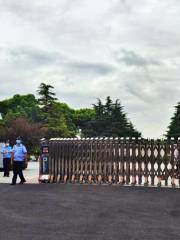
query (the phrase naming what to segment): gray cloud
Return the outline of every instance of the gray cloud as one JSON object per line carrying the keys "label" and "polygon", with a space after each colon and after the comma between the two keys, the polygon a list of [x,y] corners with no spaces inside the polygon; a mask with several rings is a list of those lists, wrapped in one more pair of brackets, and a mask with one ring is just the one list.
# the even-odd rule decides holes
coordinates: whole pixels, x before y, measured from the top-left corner
{"label": "gray cloud", "polygon": [[112,8],[113,13],[115,12],[117,13],[121,13],[119,12],[123,13],[126,12],[124,13],[131,14],[132,12],[132,8],[133,6],[132,1],[126,0],[122,0],[118,1],[115,1],[115,4]]}
{"label": "gray cloud", "polygon": [[57,55],[56,57],[55,53],[49,53],[45,51],[37,49],[31,48],[24,48],[20,47],[22,48],[11,49],[9,52],[11,56],[12,60],[12,61],[16,61],[19,63],[32,63],[32,64],[37,66],[41,65],[54,64],[56,61]]}
{"label": "gray cloud", "polygon": [[86,74],[92,73],[93,74],[101,75],[101,76],[113,73],[115,71],[115,67],[111,66],[110,64],[96,63],[92,62],[88,62],[84,61],[85,62],[72,62],[68,64],[69,69],[70,71],[70,69],[74,71],[74,70],[81,73],[81,74],[85,73]]}
{"label": "gray cloud", "polygon": [[144,67],[142,68],[149,66],[153,66],[153,65],[155,66],[160,65],[160,61],[153,59],[145,57],[143,57],[139,54],[138,54],[135,52],[131,50],[126,50],[124,49],[122,50],[120,55],[123,55],[118,57],[118,61],[125,63],[126,65],[140,67]]}
{"label": "gray cloud", "polygon": [[71,8],[76,7],[80,0],[68,1],[64,0],[58,1],[55,0],[53,3],[49,0],[45,1],[40,0],[36,1],[26,2],[22,0],[13,1],[9,0],[6,1],[0,0],[0,6],[3,10],[11,13],[18,16],[18,17],[32,21],[36,23],[37,24],[41,24],[43,20],[44,21],[48,20],[48,19],[50,15],[54,15],[54,19],[63,17]]}
{"label": "gray cloud", "polygon": [[115,70],[116,72],[116,67],[107,63],[89,62],[85,60],[83,61],[78,59],[65,57],[61,53],[57,52],[50,52],[36,48],[26,48],[21,47],[21,48],[8,49],[7,54],[11,62],[17,63],[19,65],[24,65],[29,68],[30,66],[36,68],[43,66],[58,68],[64,68],[65,73],[66,72],[71,72],[79,74],[96,75],[101,75],[101,76],[113,73]]}

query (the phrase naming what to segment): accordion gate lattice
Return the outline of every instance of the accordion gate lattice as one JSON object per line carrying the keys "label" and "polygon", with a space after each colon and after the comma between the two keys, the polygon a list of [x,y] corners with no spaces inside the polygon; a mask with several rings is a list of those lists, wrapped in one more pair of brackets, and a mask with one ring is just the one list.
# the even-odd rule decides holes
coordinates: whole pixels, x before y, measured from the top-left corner
{"label": "accordion gate lattice", "polygon": [[98,139],[92,138],[94,139],[51,139],[48,144],[49,144],[49,181],[63,183],[69,182],[74,183],[100,183],[136,185],[157,186],[161,186],[162,182],[166,186],[179,186],[179,167],[180,163],[179,159],[180,155],[180,141],[168,140],[161,140],[125,139],[119,138],[111,139],[113,138]]}

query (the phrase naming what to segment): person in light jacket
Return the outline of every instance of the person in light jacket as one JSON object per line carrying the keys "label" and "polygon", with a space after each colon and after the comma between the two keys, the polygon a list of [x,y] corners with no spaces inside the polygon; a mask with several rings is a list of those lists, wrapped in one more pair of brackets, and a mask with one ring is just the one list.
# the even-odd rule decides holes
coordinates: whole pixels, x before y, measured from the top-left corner
{"label": "person in light jacket", "polygon": [[9,141],[8,139],[5,143],[5,145],[2,150],[1,152],[3,157],[3,163],[4,177],[9,177],[10,168],[11,164],[12,153],[12,149],[9,143]]}

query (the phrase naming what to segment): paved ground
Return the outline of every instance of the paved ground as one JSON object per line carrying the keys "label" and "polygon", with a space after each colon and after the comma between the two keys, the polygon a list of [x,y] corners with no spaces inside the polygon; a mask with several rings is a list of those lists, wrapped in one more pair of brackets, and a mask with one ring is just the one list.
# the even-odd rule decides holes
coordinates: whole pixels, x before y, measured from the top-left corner
{"label": "paved ground", "polygon": [[97,240],[153,240],[180,240],[180,189],[167,189],[136,187],[102,186],[87,185],[41,184],[31,184],[11,186],[8,184],[0,184],[0,239],[7,240],[38,240],[51,239],[74,240],[79,239],[84,240],[88,239]]}
{"label": "paved ground", "polygon": [[[27,169],[23,171],[25,177],[27,181],[27,183],[38,183],[39,166],[39,163],[37,162],[28,162],[28,167]],[[8,177],[3,177],[3,172],[0,172],[0,183],[11,183],[12,179],[12,175],[13,175],[12,171],[11,170],[10,175],[9,179]],[[21,181],[20,180],[18,177],[17,182]]]}

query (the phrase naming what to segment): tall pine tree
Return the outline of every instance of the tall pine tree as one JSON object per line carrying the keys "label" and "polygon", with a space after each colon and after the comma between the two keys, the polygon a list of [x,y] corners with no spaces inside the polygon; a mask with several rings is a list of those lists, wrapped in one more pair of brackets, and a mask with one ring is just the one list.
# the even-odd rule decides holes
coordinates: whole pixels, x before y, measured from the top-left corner
{"label": "tall pine tree", "polygon": [[174,138],[180,137],[180,101],[175,108],[174,116],[171,119],[170,126],[169,124],[168,130],[166,136],[169,137],[176,137]]}
{"label": "tall pine tree", "polygon": [[67,124],[66,118],[64,114],[59,107],[59,104],[55,101],[58,99],[54,96],[57,95],[51,90],[55,88],[54,87],[50,85],[44,84],[46,83],[41,83],[39,87],[38,91],[37,91],[40,97],[38,100],[39,104],[41,107],[43,114],[44,117],[42,123],[43,121],[44,126],[48,129],[46,137],[50,138],[53,137],[65,137],[74,136],[75,134],[74,132],[70,130]]}
{"label": "tall pine tree", "polygon": [[48,111],[50,109],[53,104],[57,99],[55,96],[56,94],[50,90],[55,88],[54,87],[50,85],[43,83],[41,83],[37,92],[38,92],[39,96],[40,96],[38,100],[40,106],[41,105],[44,109],[46,111]]}
{"label": "tall pine tree", "polygon": [[103,105],[101,100],[99,98],[97,104],[94,104],[93,107],[95,111],[95,116],[93,120],[87,121],[84,125],[82,129],[83,134],[87,137],[94,137],[98,136],[105,137],[138,137],[142,135],[136,130],[132,124],[127,118],[126,114],[124,113],[123,108],[120,103],[117,99],[114,104],[109,95],[106,99],[106,103]]}

